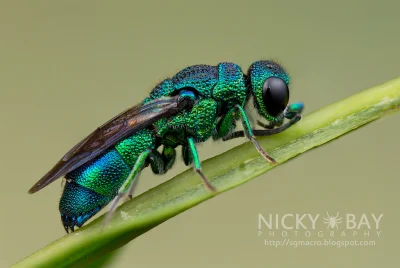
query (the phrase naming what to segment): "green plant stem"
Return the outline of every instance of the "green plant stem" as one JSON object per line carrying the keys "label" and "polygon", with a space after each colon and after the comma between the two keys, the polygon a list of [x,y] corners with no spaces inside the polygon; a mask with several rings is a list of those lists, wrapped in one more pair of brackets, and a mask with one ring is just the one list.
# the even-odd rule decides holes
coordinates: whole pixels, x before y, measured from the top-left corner
{"label": "green plant stem", "polygon": [[[109,226],[102,231],[103,216],[74,233],[61,238],[17,263],[14,267],[47,267],[82,266],[119,247],[123,246],[131,240],[176,215],[214,196],[203,186],[197,174],[191,168],[172,179],[156,187],[125,203],[118,208]],[[257,138],[260,143],[280,164],[299,154],[332,140],[346,133],[392,112],[399,111],[400,103],[400,78],[399,78],[357,94],[321,109],[303,118],[298,124],[283,132],[274,136]],[[217,194],[242,184],[258,176],[275,167],[266,162],[256,151],[252,144],[248,142],[203,162],[202,166],[205,173],[217,189]]]}

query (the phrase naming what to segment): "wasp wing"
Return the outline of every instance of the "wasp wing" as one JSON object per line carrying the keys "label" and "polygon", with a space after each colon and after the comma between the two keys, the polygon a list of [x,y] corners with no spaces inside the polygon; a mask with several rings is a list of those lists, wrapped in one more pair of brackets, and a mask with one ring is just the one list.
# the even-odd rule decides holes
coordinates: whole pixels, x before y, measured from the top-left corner
{"label": "wasp wing", "polygon": [[149,126],[158,120],[176,114],[191,105],[193,101],[177,96],[172,97],[166,97],[157,99],[145,104],[135,106],[123,112],[110,120],[98,128],[75,146],[45,175],[29,190],[30,194],[38,191],[57,179],[63,176],[99,155],[119,141],[131,135],[139,130]]}

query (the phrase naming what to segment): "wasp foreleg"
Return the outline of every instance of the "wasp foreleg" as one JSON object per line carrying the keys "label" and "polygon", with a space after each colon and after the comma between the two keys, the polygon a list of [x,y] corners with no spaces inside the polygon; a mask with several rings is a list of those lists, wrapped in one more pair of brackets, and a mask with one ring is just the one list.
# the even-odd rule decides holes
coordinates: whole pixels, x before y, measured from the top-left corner
{"label": "wasp foreleg", "polygon": [[[278,127],[274,128],[276,124],[272,123],[268,124],[264,124],[260,122],[257,123],[263,127],[268,128],[261,130],[257,129],[252,131],[254,136],[268,136],[280,133],[297,123],[302,118],[301,113],[303,109],[303,103],[294,103],[286,108],[282,114],[282,118],[290,119],[290,121]],[[246,135],[244,131],[237,131],[229,134],[223,137],[223,141],[225,141],[236,138],[240,137],[244,137]]]}
{"label": "wasp foreleg", "polygon": [[257,150],[265,159],[273,164],[274,164],[278,163],[270,156],[268,154],[261,146],[256,140],[252,130],[250,124],[249,120],[244,110],[240,105],[236,105],[236,107],[241,117],[245,135],[253,143]]}

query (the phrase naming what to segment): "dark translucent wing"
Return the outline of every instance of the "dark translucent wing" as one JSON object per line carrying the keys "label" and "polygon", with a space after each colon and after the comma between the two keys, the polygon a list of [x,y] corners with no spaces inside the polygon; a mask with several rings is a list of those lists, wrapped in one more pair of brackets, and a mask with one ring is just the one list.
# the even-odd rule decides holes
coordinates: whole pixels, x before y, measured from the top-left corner
{"label": "dark translucent wing", "polygon": [[119,141],[148,126],[160,119],[176,114],[190,105],[190,101],[179,96],[168,97],[157,99],[143,105],[137,105],[121,113],[98,128],[92,133],[76,145],[42,178],[29,190],[29,193],[33,193],[43,188],[55,180],[63,176],[85,163],[91,160]]}

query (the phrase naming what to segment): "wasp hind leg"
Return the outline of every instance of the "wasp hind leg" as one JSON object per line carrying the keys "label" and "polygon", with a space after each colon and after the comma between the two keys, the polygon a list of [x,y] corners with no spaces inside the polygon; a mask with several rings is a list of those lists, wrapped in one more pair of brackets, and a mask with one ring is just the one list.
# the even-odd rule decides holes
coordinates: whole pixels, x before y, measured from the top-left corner
{"label": "wasp hind leg", "polygon": [[151,151],[150,149],[143,151],[139,156],[134,165],[129,175],[120,188],[117,195],[116,196],[113,200],[111,204],[110,210],[108,212],[104,223],[104,227],[107,226],[119,202],[123,197],[127,195],[127,194],[131,196],[135,187],[137,183],[137,179],[141,171],[145,165],[146,164],[146,160]]}

